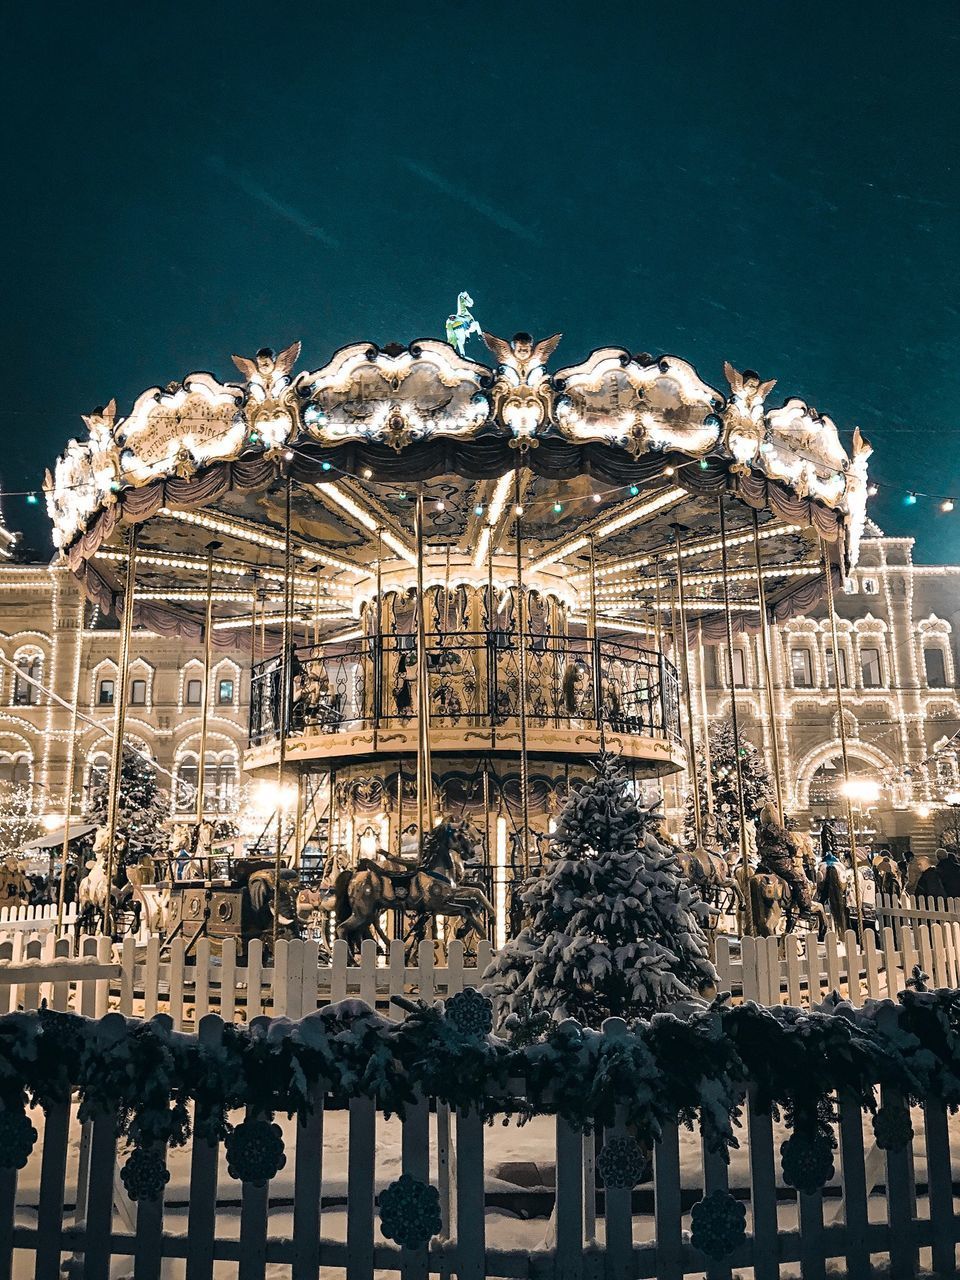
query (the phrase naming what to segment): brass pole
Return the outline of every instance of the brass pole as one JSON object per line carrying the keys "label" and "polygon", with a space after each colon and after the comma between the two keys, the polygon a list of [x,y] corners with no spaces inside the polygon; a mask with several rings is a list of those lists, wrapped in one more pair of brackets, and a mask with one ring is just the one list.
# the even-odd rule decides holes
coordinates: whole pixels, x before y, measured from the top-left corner
{"label": "brass pole", "polygon": [[75,675],[65,787],[64,830],[61,853],[62,859],[58,894],[57,937],[62,933],[65,905],[66,879],[69,850],[77,733],[79,698],[83,651],[83,636],[84,602],[82,597],[79,605],[77,658],[75,665]]}
{"label": "brass pole", "polygon": [[710,730],[705,665],[705,652],[702,622],[698,622],[698,659],[701,711],[703,726],[703,750],[707,811],[711,817],[714,813],[714,798],[712,780],[712,765],[709,735]]}
{"label": "brass pole", "polygon": [[374,751],[378,748],[378,733],[383,707],[383,642],[382,617],[382,527],[378,526],[377,531],[376,583],[375,590],[374,646],[372,668],[373,688],[372,711],[373,717]]}
{"label": "brass pole", "polygon": [[677,586],[681,647],[680,656],[684,693],[686,701],[690,779],[692,788],[695,847],[701,848],[703,836],[702,819],[696,763],[696,752],[694,732],[693,700],[689,668],[688,637],[686,617],[681,535],[686,530],[678,523],[673,523],[675,537],[677,574]]}
{"label": "brass pole", "polygon": [[277,824],[275,858],[275,877],[273,911],[273,941],[275,954],[279,928],[280,888],[283,848],[283,817],[282,790],[286,759],[287,735],[291,689],[290,634],[292,603],[292,531],[291,527],[292,507],[292,476],[288,473],[285,478],[283,614],[281,632],[281,645],[279,726],[279,737],[277,763]]}
{"label": "brass pole", "polygon": [[206,751],[208,736],[208,727],[210,696],[209,691],[212,658],[213,614],[212,582],[214,552],[224,545],[216,540],[207,545],[206,604],[204,634],[204,664],[201,700],[201,725],[197,792],[196,797],[196,819],[198,826],[203,819],[205,796]]}
{"label": "brass pole", "polygon": [[591,650],[593,706],[595,724],[600,736],[600,750],[605,751],[605,730],[602,715],[602,691],[600,663],[600,654],[597,621],[596,584],[595,537],[590,533],[589,540],[589,639]]}
{"label": "brass pole", "polygon": [[779,814],[781,823],[786,824],[786,813],[777,721],[774,703],[773,675],[770,661],[769,628],[763,579],[759,532],[758,514],[755,508],[752,513],[754,553],[760,617],[760,634],[766,693],[770,726],[775,787]]}
{"label": "brass pole", "polygon": [[486,681],[487,709],[490,727],[491,741],[491,748],[495,748],[497,739],[497,706],[496,693],[498,656],[493,644],[494,621],[496,614],[496,605],[493,570],[493,529],[491,525],[487,545],[487,601],[486,634]]}
{"label": "brass pole", "polygon": [[256,654],[257,650],[256,641],[257,608],[258,578],[258,570],[253,570],[253,578],[251,608],[250,662],[251,670],[251,680],[256,661]]}
{"label": "brass pole", "polygon": [[857,866],[856,835],[852,797],[850,793],[850,777],[839,654],[839,645],[834,604],[834,597],[831,566],[825,542],[821,539],[821,551],[827,589],[827,598],[831,630],[831,641],[834,669],[834,677],[845,794],[851,851],[851,858],[858,923],[861,933],[863,918],[860,881]]}
{"label": "brass pole", "polygon": [[109,937],[112,932],[112,914],[111,889],[114,871],[115,846],[121,779],[123,744],[127,697],[127,672],[133,621],[137,547],[139,538],[138,525],[131,525],[128,535],[128,556],[123,603],[113,746],[107,820],[108,842],[106,869],[106,894],[103,915],[104,933]]}
{"label": "brass pole", "polygon": [[529,783],[527,745],[527,707],[526,650],[525,643],[526,615],[523,580],[522,504],[521,497],[520,468],[518,464],[515,470],[515,540],[517,583],[517,623],[519,702],[521,808],[523,846],[522,851],[524,878],[529,878],[530,864]]}
{"label": "brass pole", "polygon": [[417,676],[418,704],[417,810],[418,816],[418,834],[421,850],[425,833],[433,827],[432,798],[432,768],[430,734],[430,698],[429,675],[427,668],[426,617],[426,602],[424,592],[424,504],[422,490],[418,491],[415,511],[417,568],[418,668]]}
{"label": "brass pole", "polygon": [[739,839],[744,877],[745,917],[748,935],[753,933],[753,918],[750,881],[752,876],[746,832],[746,819],[740,746],[739,727],[733,656],[734,651],[732,621],[730,608],[729,575],[724,502],[722,495],[718,500],[721,545],[722,579],[731,710],[731,722],[733,734],[736,784],[739,816]]}

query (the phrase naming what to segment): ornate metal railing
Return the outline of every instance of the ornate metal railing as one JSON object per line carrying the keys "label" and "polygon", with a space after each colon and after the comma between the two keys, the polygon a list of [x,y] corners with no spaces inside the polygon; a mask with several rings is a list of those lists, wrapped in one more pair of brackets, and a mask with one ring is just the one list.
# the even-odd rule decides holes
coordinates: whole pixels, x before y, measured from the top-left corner
{"label": "ornate metal railing", "polygon": [[[629,641],[528,633],[525,637],[526,722],[531,729],[598,729],[598,720],[615,732],[680,739],[680,700],[677,670],[659,654]],[[416,722],[418,694],[416,636],[390,635],[292,648],[287,681],[287,733],[296,735],[307,729],[333,734],[370,728],[411,726]],[[427,635],[426,642],[431,726],[494,729],[519,722],[521,677],[516,635],[510,631]],[[254,746],[279,736],[283,666],[278,656],[255,665],[252,678],[250,742]]]}

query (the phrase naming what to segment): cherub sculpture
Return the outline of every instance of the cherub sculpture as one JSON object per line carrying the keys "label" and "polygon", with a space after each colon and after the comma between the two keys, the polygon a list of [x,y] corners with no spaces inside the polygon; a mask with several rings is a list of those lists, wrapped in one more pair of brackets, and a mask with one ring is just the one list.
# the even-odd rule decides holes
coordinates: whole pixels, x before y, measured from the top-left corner
{"label": "cherub sculpture", "polygon": [[481,334],[482,330],[479,324],[475,319],[470,309],[474,304],[474,299],[464,290],[458,296],[456,313],[449,316],[446,321],[446,341],[455,348],[460,356],[464,356],[466,343],[471,334]]}
{"label": "cherub sculpture", "polygon": [[765,437],[764,401],[776,384],[776,378],[763,382],[754,370],[737,371],[729,362],[724,362],[724,372],[731,389],[731,396],[724,412],[725,427],[724,444],[735,460],[732,471],[741,474],[749,474],[750,464],[756,460]]}
{"label": "cherub sculpture", "polygon": [[271,397],[277,397],[290,380],[289,376],[300,354],[301,348],[301,341],[295,341],[278,354],[268,347],[259,349],[252,360],[235,354],[231,357],[234,363],[246,380],[252,394],[261,400]]}
{"label": "cherub sculpture", "polygon": [[498,375],[493,389],[494,411],[513,434],[512,446],[524,450],[537,444],[536,433],[552,413],[553,393],[544,365],[561,340],[562,334],[558,333],[534,343],[530,333],[519,332],[510,342],[483,331],[484,342],[498,360]]}

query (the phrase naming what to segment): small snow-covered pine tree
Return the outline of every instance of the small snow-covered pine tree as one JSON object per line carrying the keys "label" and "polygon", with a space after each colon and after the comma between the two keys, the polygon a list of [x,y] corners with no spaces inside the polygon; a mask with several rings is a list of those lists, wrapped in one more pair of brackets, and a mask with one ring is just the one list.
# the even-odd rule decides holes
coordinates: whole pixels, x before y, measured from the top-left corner
{"label": "small snow-covered pine tree", "polygon": [[[712,727],[709,735],[711,782],[714,802],[715,840],[722,850],[738,854],[740,846],[739,811],[733,729],[729,722],[719,722]],[[739,747],[745,810],[749,821],[756,822],[763,805],[774,800],[771,779],[762,754],[741,735]],[[707,815],[706,774],[702,753],[698,752],[697,770],[701,812],[705,820]],[[688,795],[684,815],[684,837],[687,844],[694,843],[694,831],[692,795]]]}
{"label": "small snow-covered pine tree", "polygon": [[[168,812],[168,799],[158,788],[156,767],[130,750],[124,750],[121,767],[117,830],[127,838],[125,862],[135,861],[144,853],[156,856],[164,855],[169,846],[170,834],[164,825]],[[107,822],[109,802],[109,778],[105,778],[92,788],[87,807],[88,820],[101,825]]]}
{"label": "small snow-covered pine tree", "polygon": [[610,1015],[630,1019],[651,1014],[695,994],[716,982],[703,929],[708,910],[680,870],[674,853],[656,839],[653,819],[638,807],[615,757],[605,753],[595,762],[596,776],[572,793],[561,813],[546,867],[521,890],[529,924],[497,954],[484,976],[485,989],[498,1000],[507,1019],[546,1011],[556,1018],[570,1017],[596,1028]]}

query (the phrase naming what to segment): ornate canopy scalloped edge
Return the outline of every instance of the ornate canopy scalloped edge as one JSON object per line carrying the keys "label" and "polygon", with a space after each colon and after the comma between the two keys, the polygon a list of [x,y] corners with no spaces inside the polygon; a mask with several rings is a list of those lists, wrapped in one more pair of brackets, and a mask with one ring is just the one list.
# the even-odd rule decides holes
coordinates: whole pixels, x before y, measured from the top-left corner
{"label": "ornate canopy scalloped edge", "polygon": [[750,505],[811,524],[828,541],[841,543],[844,568],[855,565],[866,516],[868,444],[855,429],[851,453],[844,451],[834,422],[795,397],[773,410],[763,404],[773,384],[726,365],[729,396],[703,383],[693,366],[674,356],[632,355],[623,348],[600,348],[580,364],[549,373],[544,362],[558,339],[534,343],[521,334],[509,342],[485,336],[500,363],[494,368],[463,358],[448,344],[425,338],[406,347],[359,343],[342,347],[323,368],[291,376],[299,342],[278,355],[265,348],[252,360],[233,357],[245,381],[222,383],[209,373],[191,373],[181,382],[143,392],[126,418],[118,417],[115,402],[85,417],[89,438],[70,441],[44,484],[55,544],[75,569],[98,549],[119,518],[137,523],[166,506],[203,506],[230,488],[258,488],[268,483],[286,450],[296,450],[293,469],[312,481],[321,456],[337,458],[343,471],[359,468],[367,458],[395,480],[414,480],[451,468],[475,477],[499,474],[522,452],[525,465],[544,475],[568,476],[586,472],[619,484],[646,480],[666,466],[704,460],[677,479],[693,492],[731,490]]}

